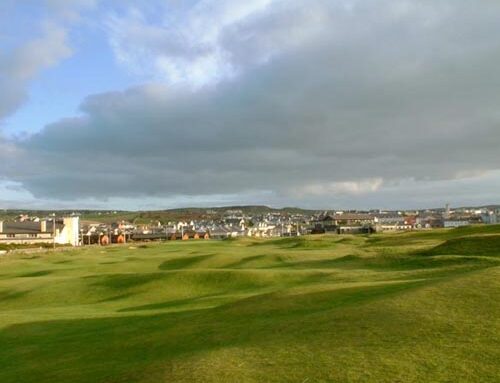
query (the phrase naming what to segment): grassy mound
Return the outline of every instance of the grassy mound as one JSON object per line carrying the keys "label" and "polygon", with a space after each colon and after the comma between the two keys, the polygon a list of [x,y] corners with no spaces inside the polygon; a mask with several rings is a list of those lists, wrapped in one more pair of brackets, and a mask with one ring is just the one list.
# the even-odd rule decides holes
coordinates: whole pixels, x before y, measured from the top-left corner
{"label": "grassy mound", "polygon": [[496,257],[500,256],[500,235],[491,235],[487,236],[475,236],[450,239],[443,243],[423,253],[426,255],[447,255],[452,254],[454,255],[475,256]]}
{"label": "grassy mound", "polygon": [[328,236],[322,236],[294,237],[254,241],[249,241],[248,246],[275,246],[284,249],[331,249],[336,243],[345,241],[351,239],[346,237],[342,238],[334,235]]}
{"label": "grassy mound", "polygon": [[500,225],[474,225],[472,226],[467,226],[450,229],[441,229],[413,232],[403,232],[389,235],[385,234],[371,236],[367,243],[369,245],[373,246],[392,247],[396,247],[412,245],[429,242],[434,240],[439,241],[461,238],[467,236],[475,236],[500,234]]}

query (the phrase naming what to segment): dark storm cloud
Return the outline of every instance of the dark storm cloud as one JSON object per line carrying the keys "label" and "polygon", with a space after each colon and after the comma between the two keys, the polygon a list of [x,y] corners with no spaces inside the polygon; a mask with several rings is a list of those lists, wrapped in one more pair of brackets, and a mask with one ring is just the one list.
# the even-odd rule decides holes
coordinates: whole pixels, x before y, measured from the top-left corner
{"label": "dark storm cloud", "polygon": [[[84,116],[55,122],[23,142],[16,142],[16,164],[7,176],[38,196],[55,198],[122,197],[231,194],[271,191],[284,197],[320,199],[329,194],[356,194],[376,191],[386,183],[393,184],[403,179],[446,180],[500,168],[499,146],[500,142],[500,74],[497,65],[500,60],[500,6],[493,2],[476,3],[471,1],[356,1],[333,5],[331,1],[295,2],[292,9],[279,2],[259,14],[224,30],[218,42],[238,70],[238,76],[197,89],[179,84],[153,83],[124,91],[91,96],[80,106]],[[29,173],[21,164],[34,163]]]}

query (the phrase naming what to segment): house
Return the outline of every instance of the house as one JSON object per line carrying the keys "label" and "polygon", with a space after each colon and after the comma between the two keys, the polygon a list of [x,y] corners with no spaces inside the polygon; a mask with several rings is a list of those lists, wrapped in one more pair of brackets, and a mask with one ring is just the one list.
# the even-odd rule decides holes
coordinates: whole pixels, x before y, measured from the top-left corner
{"label": "house", "polygon": [[226,218],[225,217],[224,222],[227,226],[238,227],[244,230],[246,226],[245,220],[242,218]]}
{"label": "house", "polygon": [[194,236],[194,239],[202,239],[207,240],[205,239],[210,239],[210,236],[208,232],[196,232]]}
{"label": "house", "polygon": [[170,240],[185,240],[196,239],[194,240],[203,239],[209,239],[210,235],[206,232],[200,232],[188,230],[184,231],[171,233],[168,238]]}
{"label": "house", "polygon": [[369,234],[374,232],[374,229],[370,226],[362,226],[356,225],[358,226],[341,226],[337,229],[338,234]]}
{"label": "house", "polygon": [[350,233],[355,234],[364,233],[372,230],[371,227],[377,222],[377,218],[371,214],[361,213],[338,212],[334,214],[330,214],[326,213],[320,216],[313,222],[313,226],[311,229],[311,234],[337,233],[339,234]]}
{"label": "house", "polygon": [[167,238],[167,234],[162,232],[154,233],[144,233],[138,232],[140,233],[133,233],[130,238],[134,241],[157,241],[164,240]]}
{"label": "house", "polygon": [[234,238],[243,235],[243,232],[242,232],[237,229],[231,227],[219,226],[212,226],[214,227],[210,228],[209,233],[210,238],[217,239],[221,239]]}
{"label": "house", "polygon": [[482,222],[486,224],[499,224],[500,222],[500,208],[499,210],[493,211],[488,211],[488,212],[481,215]]}
{"label": "house", "polygon": [[266,219],[262,220],[258,220],[254,222],[252,227],[245,231],[245,230],[238,229],[233,227],[231,235],[232,237],[236,237],[241,235],[245,235],[252,237],[257,237],[261,238],[268,237],[278,236],[281,230],[278,228],[276,223],[270,222]]}
{"label": "house", "polygon": [[378,214],[374,216],[374,221],[377,223],[374,227],[377,232],[394,231],[405,231],[412,230],[416,225],[417,220],[415,216],[404,216],[400,214]]}
{"label": "house", "polygon": [[444,223],[444,227],[447,228],[454,228],[459,227],[471,225],[469,221],[459,220],[445,220]]}
{"label": "house", "polygon": [[317,223],[314,230],[318,231],[318,233],[336,233],[337,231],[337,221],[335,217],[335,216],[330,215],[326,215],[320,219]]}
{"label": "house", "polygon": [[422,215],[416,218],[415,228],[419,229],[441,228],[443,228],[443,219],[439,216],[431,215]]}
{"label": "house", "polygon": [[47,220],[41,220],[38,222],[23,220],[25,221],[8,222],[0,221],[0,243],[11,244],[49,244],[53,243],[63,245],[80,246],[79,230],[80,228],[79,221],[79,217],[73,216],[61,219]]}
{"label": "house", "polygon": [[179,232],[173,232],[175,233],[171,233],[169,237],[169,240],[182,240],[182,234]]}
{"label": "house", "polygon": [[376,221],[375,217],[369,214],[363,213],[345,213],[341,214],[335,214],[333,217],[333,221],[337,225],[349,225],[347,226],[374,224]]}
{"label": "house", "polygon": [[110,238],[109,236],[105,234],[106,235],[101,236],[100,239],[100,245],[105,246],[110,244]]}

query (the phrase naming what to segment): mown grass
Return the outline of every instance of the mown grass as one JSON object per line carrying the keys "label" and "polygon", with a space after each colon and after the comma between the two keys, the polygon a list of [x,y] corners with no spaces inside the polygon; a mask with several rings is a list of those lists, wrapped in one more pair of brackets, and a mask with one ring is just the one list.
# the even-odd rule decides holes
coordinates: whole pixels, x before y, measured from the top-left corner
{"label": "mown grass", "polygon": [[17,254],[0,259],[0,382],[426,382],[498,382],[500,374],[500,228],[492,226],[426,232],[368,236],[322,236],[269,240],[171,242],[156,245],[83,249],[66,253],[49,253],[34,257]]}

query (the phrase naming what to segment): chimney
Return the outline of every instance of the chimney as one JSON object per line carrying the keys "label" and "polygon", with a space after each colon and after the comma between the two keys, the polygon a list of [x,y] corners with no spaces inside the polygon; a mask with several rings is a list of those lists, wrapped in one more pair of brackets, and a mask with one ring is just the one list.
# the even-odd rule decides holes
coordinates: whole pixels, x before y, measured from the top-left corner
{"label": "chimney", "polygon": [[47,222],[46,220],[42,220],[40,224],[41,226],[41,232],[43,233],[47,232]]}
{"label": "chimney", "polygon": [[4,228],[4,222],[0,220],[0,233],[2,233]]}

